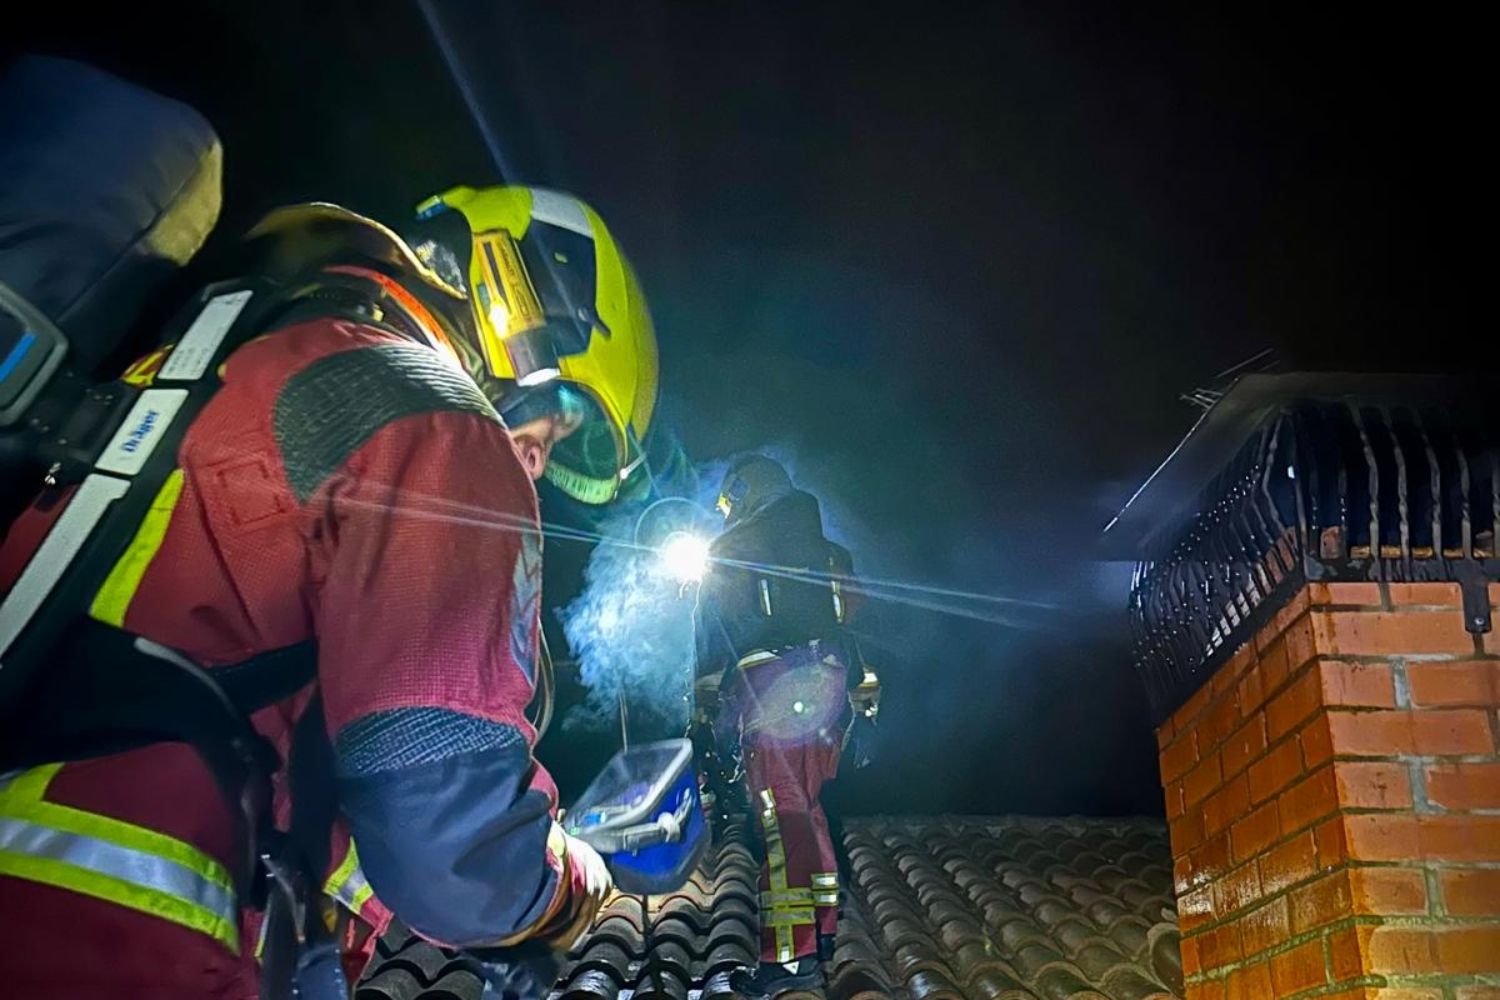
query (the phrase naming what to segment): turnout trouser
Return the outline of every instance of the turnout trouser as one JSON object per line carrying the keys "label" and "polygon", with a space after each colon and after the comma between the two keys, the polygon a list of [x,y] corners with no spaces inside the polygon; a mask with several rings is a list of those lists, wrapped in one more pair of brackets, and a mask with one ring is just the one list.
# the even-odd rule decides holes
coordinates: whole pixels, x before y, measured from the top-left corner
{"label": "turnout trouser", "polygon": [[762,961],[786,962],[818,953],[818,937],[831,937],[836,929],[839,891],[836,854],[819,796],[823,784],[836,776],[847,718],[846,667],[837,656],[823,654],[815,644],[776,654],[762,653],[745,657],[729,683],[727,708],[738,717],[747,780],[766,855],[760,878],[762,941]]}

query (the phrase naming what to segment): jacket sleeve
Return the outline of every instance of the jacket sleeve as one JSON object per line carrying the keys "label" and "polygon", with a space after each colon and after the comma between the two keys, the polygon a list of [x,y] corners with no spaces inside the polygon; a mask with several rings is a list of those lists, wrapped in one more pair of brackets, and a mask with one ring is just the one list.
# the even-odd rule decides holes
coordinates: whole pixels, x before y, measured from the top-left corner
{"label": "jacket sleeve", "polygon": [[[373,891],[409,926],[435,940],[458,945],[491,944],[536,933],[567,907],[574,884],[554,820],[556,789],[531,754],[535,735],[523,714],[533,692],[540,591],[541,547],[535,494],[505,431],[481,399],[468,399],[462,386],[412,395],[409,371],[351,369],[310,396],[320,412],[284,415],[287,392],[278,404],[277,435],[290,480],[306,506],[313,561],[313,607],[327,723],[337,759],[339,800]],[[300,428],[298,419],[332,426]],[[406,392],[405,404],[384,402]]]}

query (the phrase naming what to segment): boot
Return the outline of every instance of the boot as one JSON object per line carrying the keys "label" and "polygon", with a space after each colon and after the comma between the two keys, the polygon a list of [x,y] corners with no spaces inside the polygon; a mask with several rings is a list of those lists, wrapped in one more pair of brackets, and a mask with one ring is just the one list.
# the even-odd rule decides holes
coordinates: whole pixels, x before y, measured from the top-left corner
{"label": "boot", "polygon": [[800,957],[789,963],[762,962],[753,973],[746,969],[740,969],[731,974],[730,983],[734,990],[749,1000],[771,1000],[786,993],[822,989],[825,985],[822,963],[816,955]]}

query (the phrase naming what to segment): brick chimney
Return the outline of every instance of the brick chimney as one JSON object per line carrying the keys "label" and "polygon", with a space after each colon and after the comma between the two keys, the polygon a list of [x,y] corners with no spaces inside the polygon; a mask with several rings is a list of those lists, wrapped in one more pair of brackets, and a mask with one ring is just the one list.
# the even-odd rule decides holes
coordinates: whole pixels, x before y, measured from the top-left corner
{"label": "brick chimney", "polygon": [[1244,379],[1215,406],[1109,530],[1141,560],[1131,598],[1138,662],[1153,692],[1189,1000],[1261,997],[1378,997],[1384,1000],[1495,1000],[1500,997],[1500,635],[1492,626],[1500,605],[1495,533],[1500,524],[1500,458],[1492,400],[1500,394],[1430,380],[1258,375]]}

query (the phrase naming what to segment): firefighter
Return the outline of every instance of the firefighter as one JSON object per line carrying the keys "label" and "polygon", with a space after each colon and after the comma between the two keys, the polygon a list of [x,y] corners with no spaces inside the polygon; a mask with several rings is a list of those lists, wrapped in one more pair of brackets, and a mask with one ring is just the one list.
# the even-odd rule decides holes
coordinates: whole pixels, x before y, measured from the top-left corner
{"label": "firefighter", "polygon": [[[535,481],[544,476],[585,502],[607,502],[634,462],[657,400],[655,333],[633,271],[594,210],[566,194],[513,187],[452,190],[429,201],[408,238],[345,209],[316,203],[276,211],[250,235],[259,270],[289,290],[285,306],[226,360],[220,386],[187,428],[172,473],[88,608],[89,616],[211,669],[316,639],[316,683],[254,715],[254,726],[286,761],[302,713],[319,711],[334,762],[328,794],[339,814],[327,891],[380,925],[394,915],[432,941],[465,948],[566,949],[588,925],[611,885],[601,858],[555,823],[556,789],[531,752],[536,733],[524,714],[536,681],[542,544]],[[0,983],[6,996],[254,997],[259,979],[254,926],[231,891],[235,822],[202,761],[183,744],[159,744],[121,754],[8,774],[0,782]],[[144,382],[172,355],[166,352],[131,369]],[[276,815],[289,810],[285,771],[277,771]],[[0,565],[25,565],[13,552]]]}
{"label": "firefighter", "polygon": [[726,527],[710,547],[711,568],[700,586],[695,625],[699,676],[720,679],[719,741],[738,741],[765,857],[760,878],[762,937],[761,963],[753,975],[742,977],[736,988],[750,997],[765,997],[822,985],[824,964],[831,958],[838,914],[839,886],[837,854],[819,798],[822,785],[836,776],[842,751],[851,737],[867,748],[866,729],[874,723],[876,691],[873,674],[866,674],[847,626],[853,608],[847,587],[853,568],[849,552],[825,539],[817,499],[796,487],[778,462],[755,454],[732,463],[717,499]]}

